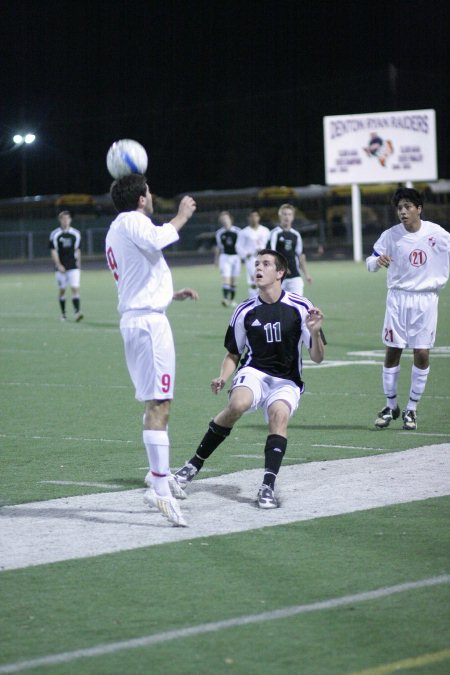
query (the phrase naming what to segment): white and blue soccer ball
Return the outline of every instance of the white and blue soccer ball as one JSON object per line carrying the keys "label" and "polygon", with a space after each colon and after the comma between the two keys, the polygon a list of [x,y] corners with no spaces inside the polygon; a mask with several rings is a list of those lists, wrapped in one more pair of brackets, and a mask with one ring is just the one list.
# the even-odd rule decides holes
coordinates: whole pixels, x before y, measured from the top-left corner
{"label": "white and blue soccer ball", "polygon": [[117,179],[129,174],[134,173],[145,174],[148,164],[148,158],[146,150],[141,144],[134,140],[130,139],[122,139],[113,143],[108,151],[106,159],[107,169],[113,178]]}

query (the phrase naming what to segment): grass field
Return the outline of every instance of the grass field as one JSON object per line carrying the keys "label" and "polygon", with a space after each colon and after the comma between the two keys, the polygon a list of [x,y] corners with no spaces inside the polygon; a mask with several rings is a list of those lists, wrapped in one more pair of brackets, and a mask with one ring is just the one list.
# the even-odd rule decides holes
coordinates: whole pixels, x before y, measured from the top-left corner
{"label": "grass field", "polygon": [[[261,527],[242,532],[0,572],[0,672],[24,672],[29,668],[10,664],[102,646],[98,651],[60,662],[28,665],[36,673],[274,674],[379,673],[446,673],[450,670],[448,584],[438,583],[335,605],[326,602],[448,574],[449,497],[441,497],[274,527]],[[121,489],[142,489],[146,460],[141,441],[142,406],[135,401],[124,360],[116,310],[116,292],[109,271],[85,271],[82,276],[83,323],[60,322],[53,275],[19,272],[0,277],[2,424],[0,429],[2,468],[0,504],[4,506]],[[375,413],[385,404],[381,386],[382,347],[380,336],[386,294],[384,273],[369,276],[363,265],[350,262],[310,263],[314,283],[304,291],[326,313],[324,328],[328,341],[325,368],[305,363],[306,392],[290,427],[286,465],[392,453],[431,444],[450,444],[450,334],[450,290],[441,293],[438,333],[427,389],[419,408],[417,433],[403,432],[398,422],[382,432],[373,428]],[[199,289],[200,302],[173,303],[169,309],[177,350],[177,383],[170,424],[172,467],[180,466],[193,452],[210,419],[225,403],[225,394],[213,398],[208,387],[224,356],[223,339],[230,313],[220,305],[220,284],[216,268],[206,266],[173,268],[174,288],[189,285]],[[263,450],[266,432],[261,415],[243,417],[227,441],[211,458],[205,478],[263,466]],[[406,353],[401,364],[400,405],[407,403],[412,355]],[[284,609],[311,605],[315,608],[285,614]],[[238,300],[245,299],[245,281],[242,275]],[[264,620],[236,621],[268,612]],[[131,641],[151,635],[154,639],[135,644]],[[113,652],[113,645],[127,643]]]}

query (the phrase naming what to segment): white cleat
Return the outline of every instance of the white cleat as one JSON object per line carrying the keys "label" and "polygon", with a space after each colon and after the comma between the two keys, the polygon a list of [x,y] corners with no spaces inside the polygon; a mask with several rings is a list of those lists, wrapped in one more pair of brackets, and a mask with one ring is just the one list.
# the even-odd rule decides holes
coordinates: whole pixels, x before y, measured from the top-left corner
{"label": "white cleat", "polygon": [[180,527],[187,527],[187,523],[183,516],[176,500],[170,496],[163,496],[157,495],[153,489],[148,489],[144,495],[144,501],[150,506],[156,507],[161,513],[165,517],[175,526]]}
{"label": "white cleat", "polygon": [[[186,493],[181,485],[180,486],[172,473],[168,477],[169,487],[171,491],[172,496],[178,499],[186,499],[187,497]],[[152,475],[150,470],[146,475],[144,481],[145,484],[148,488],[152,488]]]}

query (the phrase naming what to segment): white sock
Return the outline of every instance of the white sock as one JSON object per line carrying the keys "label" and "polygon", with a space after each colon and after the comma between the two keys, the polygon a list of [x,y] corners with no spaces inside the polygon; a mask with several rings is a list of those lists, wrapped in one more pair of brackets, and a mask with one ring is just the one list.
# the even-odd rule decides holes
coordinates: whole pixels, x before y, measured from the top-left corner
{"label": "white sock", "polygon": [[168,477],[170,474],[169,451],[169,439],[166,431],[154,430],[143,430],[143,440],[146,450],[150,469],[152,477],[152,485],[156,493],[161,496],[170,496],[171,493],[168,481]]}
{"label": "white sock", "polygon": [[398,382],[400,370],[400,365],[392,368],[388,368],[383,365],[383,371],[382,375],[383,387],[384,393],[386,397],[386,404],[389,408],[394,409],[398,406],[397,398]]}
{"label": "white sock", "polygon": [[420,369],[413,365],[411,372],[411,386],[409,396],[409,400],[407,405],[407,409],[416,411],[417,405],[425,389],[430,368]]}

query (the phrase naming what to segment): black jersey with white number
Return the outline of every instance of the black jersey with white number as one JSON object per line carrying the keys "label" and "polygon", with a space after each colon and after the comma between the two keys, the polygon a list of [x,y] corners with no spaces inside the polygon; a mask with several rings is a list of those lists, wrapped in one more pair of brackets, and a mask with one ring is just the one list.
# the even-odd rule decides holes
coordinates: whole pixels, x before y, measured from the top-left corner
{"label": "black jersey with white number", "polygon": [[306,298],[283,291],[278,302],[271,304],[264,303],[258,296],[239,304],[233,315],[225,337],[224,345],[228,352],[235,355],[242,355],[240,367],[249,366],[272,376],[290,380],[303,389],[302,374],[302,344],[311,349],[311,336],[306,325],[306,318],[313,305]]}
{"label": "black jersey with white number", "polygon": [[220,253],[224,253],[228,255],[236,255],[236,243],[237,239],[240,229],[232,225],[229,229],[223,227],[216,231],[216,242],[219,249]]}
{"label": "black jersey with white number", "polygon": [[80,232],[76,229],[71,227],[64,231],[60,226],[51,232],[49,240],[49,248],[57,250],[60,261],[66,270],[76,269],[77,267],[75,252],[80,248],[81,236]]}
{"label": "black jersey with white number", "polygon": [[303,242],[300,233],[292,228],[287,230],[278,225],[271,233],[269,241],[270,248],[284,255],[288,263],[288,271],[287,278],[300,277],[299,258],[303,251]]}

